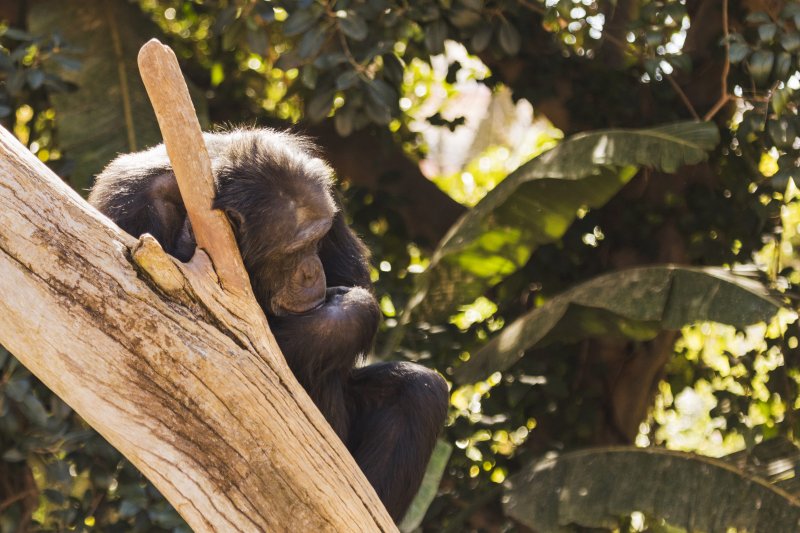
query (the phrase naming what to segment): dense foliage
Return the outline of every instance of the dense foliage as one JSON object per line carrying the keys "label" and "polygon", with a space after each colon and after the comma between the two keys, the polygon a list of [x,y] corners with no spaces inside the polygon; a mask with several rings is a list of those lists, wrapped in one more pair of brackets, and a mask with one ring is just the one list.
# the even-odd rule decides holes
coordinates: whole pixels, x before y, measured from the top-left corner
{"label": "dense foliage", "polygon": [[[341,178],[341,190],[354,225],[373,249],[374,278],[385,317],[374,358],[409,358],[436,368],[452,383],[451,414],[422,496],[403,526],[434,531],[501,531],[535,519],[524,507],[526,473],[543,455],[605,445],[660,445],[719,457],[780,436],[788,443],[798,434],[799,327],[792,310],[800,277],[794,249],[800,242],[800,202],[795,182],[800,172],[800,3],[786,0],[422,0],[156,0],[88,2],[77,0],[16,0],[0,6],[0,121],[75,188],[84,193],[94,175],[114,154],[158,143],[158,133],[136,74],[134,55],[143,41],[156,36],[174,47],[195,93],[199,114],[208,124],[298,125],[317,139]],[[185,531],[178,515],[128,463],[11,357],[0,350],[0,532],[46,530]],[[635,504],[599,521],[587,511],[553,518],[598,527],[661,531],[668,516]],[[611,485],[646,491],[649,478],[621,472]],[[707,479],[718,491],[730,490],[730,478]],[[632,455],[620,464],[646,466]],[[502,484],[519,471],[509,492]],[[689,476],[697,465],[680,463]]]}

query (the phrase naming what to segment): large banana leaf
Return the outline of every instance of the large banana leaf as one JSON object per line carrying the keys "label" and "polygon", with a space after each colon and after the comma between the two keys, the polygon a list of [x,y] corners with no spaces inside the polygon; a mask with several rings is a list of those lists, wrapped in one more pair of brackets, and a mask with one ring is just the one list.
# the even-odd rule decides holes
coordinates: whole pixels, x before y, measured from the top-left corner
{"label": "large banana leaf", "polygon": [[791,441],[784,437],[776,437],[764,441],[747,450],[743,450],[720,458],[733,465],[738,469],[761,478],[800,499],[800,449]]}
{"label": "large banana leaf", "polygon": [[740,327],[768,320],[782,307],[760,283],[719,268],[694,268],[669,265],[628,269],[600,276],[568,290],[511,323],[456,371],[455,381],[461,383],[477,380],[492,372],[505,370],[522,357],[526,350],[558,342],[568,343],[592,336],[614,335],[643,340],[651,339],[661,330],[677,329],[698,321],[712,321]]}
{"label": "large banana leaf", "polygon": [[[102,0],[40,0],[29,4],[28,22],[30,33],[37,34],[60,33],[71,49],[79,50],[79,65],[54,61],[47,67],[61,78],[77,85],[76,91],[51,94],[51,100],[55,109],[61,147],[75,165],[70,177],[70,184],[82,193],[91,185],[93,176],[118,154],[139,150],[161,142],[160,132],[138,71],[136,60],[139,48],[151,37],[161,37],[161,32],[141,11],[136,5],[126,1]],[[205,101],[193,98],[202,123],[206,122]]]}
{"label": "large banana leaf", "polygon": [[407,308],[403,321],[407,323],[412,315],[421,320],[435,320],[454,313],[458,306],[472,302],[489,288],[524,265],[538,246],[558,240],[573,222],[579,209],[601,207],[634,175],[638,166],[649,166],[665,172],[675,172],[680,166],[701,162],[719,141],[718,131],[712,123],[683,122],[655,128],[640,130],[606,130],[576,135],[562,142],[553,149],[523,165],[504,180],[454,225],[440,243],[427,270],[419,276],[415,294]]}
{"label": "large banana leaf", "polygon": [[719,533],[734,530],[755,533],[795,533],[800,530],[800,500],[761,478],[741,471],[722,461],[686,453],[650,448],[619,447],[579,451],[536,462],[510,478],[505,506],[506,514],[541,533],[571,532],[571,526],[615,528],[621,517],[640,512],[686,530]]}

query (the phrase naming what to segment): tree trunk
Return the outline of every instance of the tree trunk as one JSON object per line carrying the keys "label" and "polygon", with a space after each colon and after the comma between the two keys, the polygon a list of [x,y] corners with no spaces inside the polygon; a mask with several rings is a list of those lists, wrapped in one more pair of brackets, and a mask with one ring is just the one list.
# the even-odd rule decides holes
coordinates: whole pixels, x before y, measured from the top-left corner
{"label": "tree trunk", "polygon": [[87,204],[5,130],[0,131],[0,342],[145,474],[196,531],[393,531],[393,523],[358,467],[289,370],[255,301],[222,291],[208,257],[201,251],[186,265],[173,259],[148,235],[138,241],[123,232]]}

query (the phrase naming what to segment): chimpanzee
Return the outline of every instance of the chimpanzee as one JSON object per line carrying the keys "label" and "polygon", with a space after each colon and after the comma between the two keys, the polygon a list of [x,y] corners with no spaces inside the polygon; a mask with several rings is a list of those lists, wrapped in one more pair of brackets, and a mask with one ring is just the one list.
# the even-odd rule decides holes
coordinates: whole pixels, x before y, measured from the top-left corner
{"label": "chimpanzee", "polygon": [[[436,438],[445,419],[448,402],[447,384],[436,372],[409,362],[384,362],[358,368],[357,363],[371,347],[381,314],[373,293],[366,247],[347,225],[344,215],[332,193],[332,170],[318,155],[314,144],[299,135],[267,129],[242,129],[205,135],[216,184],[214,208],[222,210],[230,220],[257,299],[294,374],[348,448],[394,519],[400,519],[418,488]],[[118,157],[97,176],[89,201],[131,235],[152,234],[167,252],[185,262],[194,254],[196,243],[165,148],[161,145],[148,150]]]}

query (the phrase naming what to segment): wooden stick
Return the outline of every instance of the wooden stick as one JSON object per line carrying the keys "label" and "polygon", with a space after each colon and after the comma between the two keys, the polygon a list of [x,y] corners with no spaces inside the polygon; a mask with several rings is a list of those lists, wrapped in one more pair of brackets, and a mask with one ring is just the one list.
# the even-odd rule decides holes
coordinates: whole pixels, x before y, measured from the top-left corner
{"label": "wooden stick", "polygon": [[215,188],[210,160],[203,138],[199,122],[176,57],[172,50],[153,38],[139,50],[138,64],[145,87],[154,109],[164,141],[192,227],[198,247],[208,252],[223,288],[246,295],[251,292],[249,279],[243,264],[233,232],[224,214],[211,208],[215,193]]}

